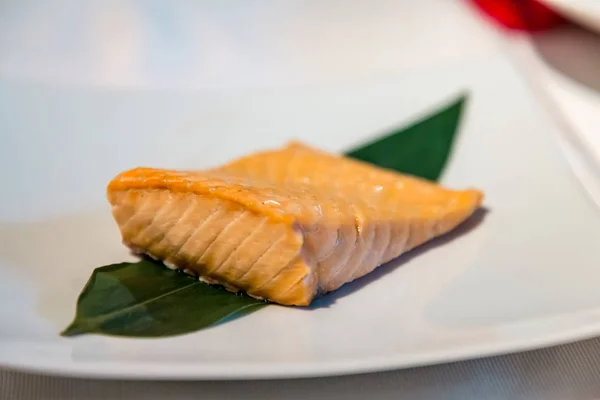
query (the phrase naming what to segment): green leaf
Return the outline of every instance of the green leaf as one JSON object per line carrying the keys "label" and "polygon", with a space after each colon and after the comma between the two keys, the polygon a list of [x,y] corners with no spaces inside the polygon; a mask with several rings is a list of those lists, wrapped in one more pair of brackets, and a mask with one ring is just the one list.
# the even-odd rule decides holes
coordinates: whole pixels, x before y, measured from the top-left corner
{"label": "green leaf", "polygon": [[[123,263],[96,268],[78,299],[75,320],[60,334],[67,336],[89,333],[136,337],[158,337],[184,334],[206,328],[232,317],[241,316],[263,307],[267,303],[239,294],[233,294],[221,288],[206,284],[184,274],[170,270],[160,263],[149,260],[143,260],[136,263]],[[399,129],[362,147],[349,151],[346,155],[386,168],[432,180],[439,178],[448,159],[466,97],[462,96],[450,105],[406,128]]]}
{"label": "green leaf", "polygon": [[402,128],[376,140],[346,153],[348,156],[386,168],[413,175],[437,182],[443,171],[451,151],[454,138],[457,132],[460,118],[466,99],[466,95],[465,94],[448,106],[432,115],[418,121],[406,128]]}
{"label": "green leaf", "polygon": [[119,336],[156,337],[177,335],[196,331],[210,326],[231,316],[245,314],[264,306],[265,302],[254,299],[248,296],[231,293],[222,288],[206,284],[182,273],[170,270],[160,263],[148,260],[143,260],[136,263],[123,263],[106,266],[95,269],[90,279],[79,297],[75,319],[60,335],[71,336],[86,333],[98,333]]}

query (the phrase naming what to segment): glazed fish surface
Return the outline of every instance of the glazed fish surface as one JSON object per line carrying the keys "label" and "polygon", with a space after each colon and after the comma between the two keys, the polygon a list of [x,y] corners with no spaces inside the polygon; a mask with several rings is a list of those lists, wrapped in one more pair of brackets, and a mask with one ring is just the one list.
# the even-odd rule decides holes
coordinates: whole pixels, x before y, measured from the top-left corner
{"label": "glazed fish surface", "polygon": [[451,190],[428,181],[381,168],[342,156],[327,153],[293,141],[282,149],[261,152],[244,157],[220,167],[201,171],[181,171],[147,168],[136,168],[119,174],[108,184],[107,195],[124,244],[134,251],[161,260],[168,266],[196,275],[205,282],[220,284],[233,291],[242,291],[251,296],[286,305],[308,305],[315,298],[369,273],[379,266],[428,241],[452,230],[472,215],[482,202],[483,194],[480,190]]}

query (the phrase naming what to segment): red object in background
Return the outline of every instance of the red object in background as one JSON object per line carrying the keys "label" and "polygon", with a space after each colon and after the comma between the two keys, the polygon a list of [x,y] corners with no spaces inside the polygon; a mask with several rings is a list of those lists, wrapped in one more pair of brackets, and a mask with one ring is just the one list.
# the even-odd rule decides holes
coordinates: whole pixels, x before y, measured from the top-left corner
{"label": "red object in background", "polygon": [[566,21],[561,16],[546,6],[536,0],[470,0],[474,3],[486,14],[505,27],[511,29],[527,31],[539,31],[549,29]]}

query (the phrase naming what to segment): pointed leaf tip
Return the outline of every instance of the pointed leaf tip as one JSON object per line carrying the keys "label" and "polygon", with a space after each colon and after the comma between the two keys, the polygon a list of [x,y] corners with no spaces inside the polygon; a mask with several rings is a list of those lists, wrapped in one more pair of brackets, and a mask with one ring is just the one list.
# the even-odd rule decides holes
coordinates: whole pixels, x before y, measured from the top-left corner
{"label": "pointed leaf tip", "polygon": [[398,129],[373,141],[346,153],[348,156],[386,168],[434,181],[439,179],[451,154],[453,142],[457,132],[463,110],[469,95],[465,92],[447,105],[417,120],[407,127]]}
{"label": "pointed leaf tip", "polygon": [[84,334],[87,332],[81,328],[77,323],[78,322],[74,321],[65,329],[60,333],[61,336],[66,337],[70,337],[79,335]]}

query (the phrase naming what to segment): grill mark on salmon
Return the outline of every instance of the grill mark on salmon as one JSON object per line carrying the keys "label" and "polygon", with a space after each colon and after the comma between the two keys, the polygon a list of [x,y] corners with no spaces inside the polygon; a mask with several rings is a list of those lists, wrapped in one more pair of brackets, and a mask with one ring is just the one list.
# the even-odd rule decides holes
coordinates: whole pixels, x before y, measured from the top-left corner
{"label": "grill mark on salmon", "polygon": [[[166,233],[162,240],[159,241],[155,247],[156,254],[165,254],[165,261],[171,264],[175,265],[177,255],[185,243],[185,238],[187,238],[190,232],[196,228],[189,223],[190,215],[194,213],[198,206],[198,199],[194,196],[193,196],[178,221],[177,220]],[[185,203],[185,199],[178,199],[179,203]],[[170,245],[175,247],[169,249]],[[164,251],[162,246],[165,246]]]}
{"label": "grill mark on salmon", "polygon": [[[219,245],[219,239],[221,238],[225,238],[228,228],[235,224],[239,219],[243,213],[239,211],[234,213],[233,218],[228,220],[224,218],[222,220],[227,221],[223,226],[221,226],[215,231],[216,233],[209,243],[203,250],[195,249],[194,252],[201,254],[200,257],[193,261],[192,263],[198,263],[207,266],[206,273],[210,275],[210,273],[215,269],[211,269],[210,264],[212,264],[217,267],[221,265],[220,264],[215,256],[214,252],[214,248]],[[225,239],[222,239],[221,243],[225,242]],[[211,259],[209,260],[208,256],[211,256]],[[216,213],[212,215],[216,215]]]}
{"label": "grill mark on salmon", "polygon": [[150,207],[152,204],[152,199],[148,196],[143,196],[144,201],[139,207],[135,209],[129,220],[127,221],[123,227],[124,232],[131,232],[134,236],[141,230],[139,226],[140,222],[140,215],[144,212],[146,208]]}
{"label": "grill mark on salmon", "polygon": [[[167,232],[164,228],[160,229],[156,228],[156,221],[160,222],[165,221],[168,223],[176,224],[176,220],[171,218],[164,218],[164,216],[174,209],[177,209],[177,202],[170,198],[165,203],[165,205],[152,217],[147,226],[142,229],[131,241],[141,243],[146,242],[145,246],[155,242],[158,237],[164,236]],[[167,191],[166,195],[169,195]]]}
{"label": "grill mark on salmon", "polygon": [[165,238],[170,238],[172,243],[174,243],[176,247],[172,248],[167,256],[167,260],[175,263],[181,250],[188,242],[192,238],[194,233],[199,228],[189,223],[190,215],[197,209],[198,205],[197,202],[192,205],[188,205],[181,217],[174,226],[183,226],[188,229],[183,230],[179,233],[180,241],[176,236],[179,232],[173,232],[174,228],[170,230]]}
{"label": "grill mark on salmon", "polygon": [[262,259],[268,256],[269,252],[272,252],[274,248],[275,248],[283,242],[285,238],[285,234],[282,234],[279,238],[272,242],[265,251],[259,254],[257,258],[251,260],[249,264],[247,269],[240,275],[238,279],[240,282],[244,282],[246,277],[249,275],[253,267]]}
{"label": "grill mark on salmon", "polygon": [[151,245],[147,248],[151,253],[162,254],[163,246],[168,246],[167,240],[169,239],[176,227],[180,226],[179,221],[184,219],[186,215],[192,207],[188,205],[188,209],[186,209],[182,216],[180,210],[182,202],[190,199],[186,198],[182,199],[176,197],[171,199],[171,206],[168,212],[163,213],[154,221],[159,221],[156,227],[156,230],[159,234],[151,238]]}
{"label": "grill mark on salmon", "polygon": [[223,262],[223,264],[227,264],[231,259],[235,259],[235,257],[238,253],[238,252],[242,251],[248,242],[252,241],[254,237],[263,227],[266,222],[266,219],[262,219],[256,229],[252,230],[248,236],[247,234],[237,248],[232,251],[229,255]]}
{"label": "grill mark on salmon", "polygon": [[297,257],[295,257],[290,259],[287,263],[283,265],[283,267],[273,272],[273,274],[262,283],[253,288],[254,291],[257,291],[264,287],[268,287],[277,277],[279,277],[284,270],[293,266],[293,264],[297,261]]}
{"label": "grill mark on salmon", "polygon": [[[286,237],[289,233],[285,233],[282,239],[278,241],[267,251],[263,257],[259,257],[253,264],[252,267],[245,276],[245,283],[250,288],[246,291],[252,295],[262,298],[272,298],[273,287],[263,286],[264,282],[270,280],[274,274],[273,269],[279,269],[282,264],[288,265],[291,263],[293,272],[299,272],[301,276],[305,274],[301,271],[296,271],[296,266],[293,260],[297,258],[297,250],[287,245],[288,238]],[[283,279],[290,279],[289,275]]]}
{"label": "grill mark on salmon", "polygon": [[[184,254],[190,254],[189,252],[195,250],[195,243],[198,238],[202,239],[208,237],[208,233],[203,232],[202,228],[210,223],[211,219],[217,218],[217,213],[222,209],[223,205],[218,203],[217,203],[214,208],[209,211],[207,216],[198,223],[198,220],[192,215],[188,216],[188,218],[193,218],[194,222],[197,224],[196,227],[179,249],[174,253],[173,258],[176,262],[179,255],[183,253]],[[198,257],[202,256],[202,253],[197,253]]]}
{"label": "grill mark on salmon", "polygon": [[480,206],[484,194],[477,190],[451,190],[420,179],[375,167],[365,163],[313,149],[298,143],[292,143],[283,149],[261,152],[241,158],[223,166],[203,171],[173,171],[138,167],[120,174],[108,185],[107,195],[125,244],[136,251],[144,252],[170,265],[198,275],[201,280],[222,284],[231,290],[242,290],[253,296],[288,305],[307,305],[317,296],[336,289],[435,237],[454,229]]}
{"label": "grill mark on salmon", "polygon": [[371,248],[372,244],[375,239],[375,232],[374,225],[367,224],[361,229],[362,233],[358,239],[350,259],[345,268],[340,268],[333,274],[332,279],[334,281],[340,281],[338,280],[349,282],[352,276],[357,276],[356,271],[358,270],[369,253],[367,249]]}
{"label": "grill mark on salmon", "polygon": [[[259,255],[267,251],[271,244],[266,238],[266,236],[262,237],[262,242],[260,235],[268,222],[264,217],[259,223],[259,224],[252,234],[247,237],[247,240],[242,243],[231,255],[232,261],[232,268],[228,271],[229,277],[225,276],[226,279],[237,282],[241,281],[248,271],[252,266],[252,264],[247,265],[243,269],[244,264],[243,259],[238,259],[243,255],[245,251],[251,251],[252,246]],[[251,247],[247,250],[246,247]],[[259,239],[256,239],[257,235]]]}
{"label": "grill mark on salmon", "polygon": [[[348,263],[348,261],[356,250],[356,243],[358,239],[356,234],[354,225],[344,225],[338,232],[338,236],[341,246],[337,245],[336,251],[324,261],[325,265],[324,268],[329,271],[329,278],[324,282],[323,286],[325,287],[329,285],[330,281],[334,280],[340,270],[342,270]],[[355,245],[349,245],[353,242]]]}
{"label": "grill mark on salmon", "polygon": [[[210,273],[216,275],[222,267],[226,266],[232,255],[236,249],[241,247],[247,240],[257,229],[249,222],[245,222],[251,220],[251,214],[247,211],[243,211],[236,220],[231,222],[221,233],[218,239],[212,244],[219,243],[220,236],[224,238],[230,235],[230,237],[235,237],[236,240],[224,240],[222,245],[220,245],[218,249],[213,250],[219,254],[214,258],[219,261],[214,262],[215,266]],[[210,247],[207,252],[211,250]]]}
{"label": "grill mark on salmon", "polygon": [[365,265],[369,267],[373,266],[374,269],[379,262],[378,256],[379,252],[379,247],[381,246],[380,235],[381,227],[378,225],[373,225],[373,234],[371,244],[363,253],[364,258],[357,264],[353,274],[350,276],[363,276],[362,272]]}

